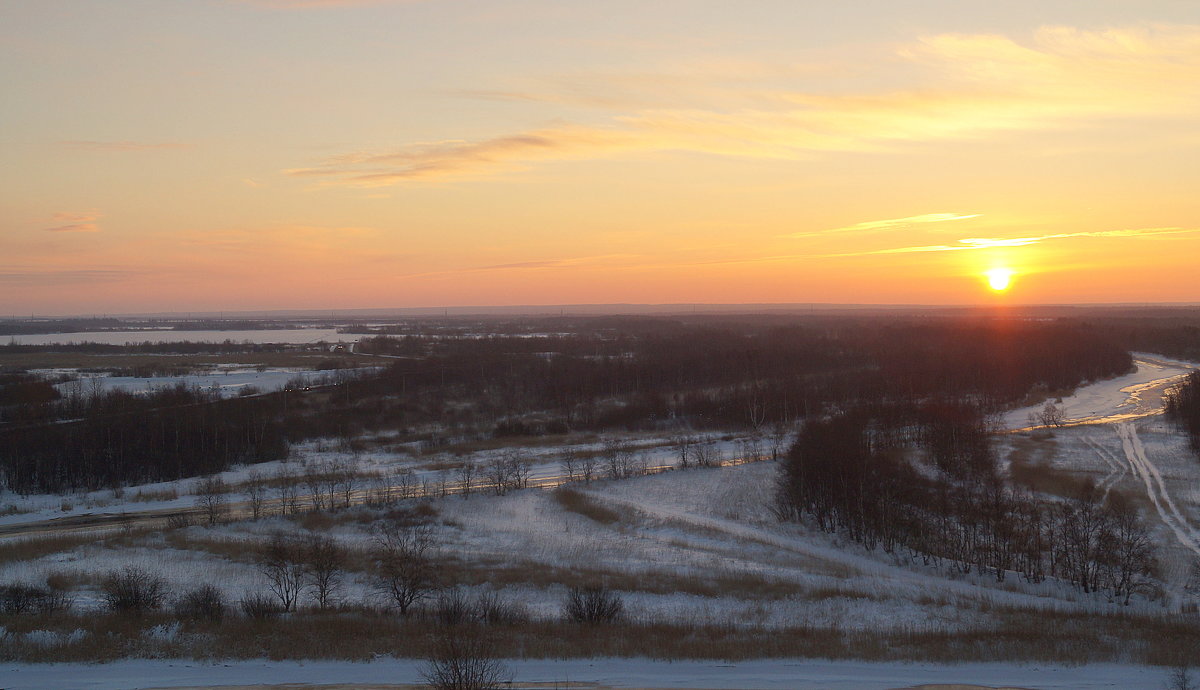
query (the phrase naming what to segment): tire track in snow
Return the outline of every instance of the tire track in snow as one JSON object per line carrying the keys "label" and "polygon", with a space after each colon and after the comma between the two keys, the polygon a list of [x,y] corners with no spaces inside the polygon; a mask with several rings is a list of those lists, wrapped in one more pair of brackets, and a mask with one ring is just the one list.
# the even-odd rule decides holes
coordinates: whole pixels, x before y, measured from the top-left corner
{"label": "tire track in snow", "polygon": [[1183,546],[1200,555],[1200,544],[1197,540],[1197,533],[1178,509],[1168,492],[1160,472],[1147,456],[1134,427],[1130,422],[1121,422],[1114,425],[1121,442],[1124,453],[1135,474],[1142,480],[1148,496],[1161,518]]}
{"label": "tire track in snow", "polygon": [[1128,464],[1120,461],[1111,451],[1089,436],[1085,436],[1081,439],[1109,466],[1109,472],[1096,488],[1103,489],[1103,495],[1106,499],[1113,486],[1130,474]]}

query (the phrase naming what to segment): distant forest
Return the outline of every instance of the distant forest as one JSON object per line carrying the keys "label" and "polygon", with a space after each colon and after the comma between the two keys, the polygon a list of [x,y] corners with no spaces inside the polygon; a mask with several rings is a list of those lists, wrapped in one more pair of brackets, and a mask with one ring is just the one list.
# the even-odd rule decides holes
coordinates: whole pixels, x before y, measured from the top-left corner
{"label": "distant forest", "polygon": [[1168,394],[1166,410],[1168,416],[1181,426],[1189,436],[1191,447],[1200,456],[1200,372],[1192,372],[1181,386]]}
{"label": "distant forest", "polygon": [[[214,472],[235,464],[283,458],[290,444],[317,437],[339,438],[351,443],[365,435],[386,433],[430,443],[492,435],[534,435],[584,430],[761,429],[815,419],[853,409],[916,407],[941,401],[986,414],[1131,369],[1131,356],[1103,329],[1083,323],[1010,320],[831,317],[774,317],[616,318],[545,320],[488,336],[476,325],[469,334],[367,338],[358,347],[366,363],[384,366],[373,375],[314,390],[298,390],[220,401],[201,391],[178,389],[142,396],[82,391],[66,395],[28,374],[10,373],[0,379],[0,471],[8,488],[23,493],[113,486],[134,481],[161,481]],[[534,328],[552,335],[528,334]]]}

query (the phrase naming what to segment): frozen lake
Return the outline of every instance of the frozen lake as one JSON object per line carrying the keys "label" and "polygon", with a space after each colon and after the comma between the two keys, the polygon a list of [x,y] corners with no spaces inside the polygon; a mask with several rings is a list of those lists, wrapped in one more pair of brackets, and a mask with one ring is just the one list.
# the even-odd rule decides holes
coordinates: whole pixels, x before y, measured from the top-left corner
{"label": "frozen lake", "polygon": [[342,334],[333,329],[298,329],[224,330],[199,330],[191,331],[173,330],[107,331],[22,335],[17,335],[0,338],[0,343],[13,343],[21,345],[45,345],[89,342],[113,345],[126,345],[147,342],[157,343],[194,342],[210,342],[219,343],[228,340],[234,342],[301,344],[320,342],[355,342],[363,336],[355,334]]}

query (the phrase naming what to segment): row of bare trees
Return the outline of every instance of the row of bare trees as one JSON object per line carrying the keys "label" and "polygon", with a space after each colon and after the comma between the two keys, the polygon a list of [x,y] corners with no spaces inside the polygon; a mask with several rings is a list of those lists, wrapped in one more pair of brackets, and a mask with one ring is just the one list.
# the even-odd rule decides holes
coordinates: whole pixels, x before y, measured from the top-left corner
{"label": "row of bare trees", "polygon": [[[344,582],[350,559],[358,556],[329,536],[311,535],[300,537],[274,533],[262,549],[257,565],[279,610],[286,612],[293,611],[304,596],[308,597],[317,608],[324,610],[336,605]],[[437,589],[437,571],[433,548],[432,532],[426,526],[407,526],[386,522],[379,526],[365,556],[369,561],[374,587],[395,610],[402,614],[407,614],[417,602]]]}
{"label": "row of bare trees", "polygon": [[879,413],[857,411],[807,423],[781,468],[776,505],[782,518],[811,520],[821,529],[843,531],[852,541],[891,552],[903,551],[928,563],[935,562],[960,572],[991,572],[1001,581],[1012,571],[1035,583],[1051,575],[1073,583],[1086,592],[1107,591],[1113,599],[1127,603],[1132,593],[1149,590],[1156,565],[1147,531],[1134,510],[1115,493],[1105,496],[1091,489],[1067,500],[1041,500],[1010,485],[997,468],[985,418],[968,404],[957,402]]}

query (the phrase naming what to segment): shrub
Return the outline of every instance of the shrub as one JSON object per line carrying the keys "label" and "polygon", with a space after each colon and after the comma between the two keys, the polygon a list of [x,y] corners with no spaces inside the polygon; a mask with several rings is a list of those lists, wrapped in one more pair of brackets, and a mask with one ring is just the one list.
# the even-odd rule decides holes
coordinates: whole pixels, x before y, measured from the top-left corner
{"label": "shrub", "polygon": [[604,586],[583,588],[577,587],[570,589],[563,608],[566,619],[573,622],[592,624],[609,623],[617,621],[623,617],[624,611],[623,601],[617,593]]}
{"label": "shrub", "polygon": [[494,592],[489,591],[479,595],[474,604],[475,614],[479,621],[491,625],[510,625],[529,622],[531,617],[524,605],[504,598]]}
{"label": "shrub", "polygon": [[24,614],[49,614],[69,608],[71,602],[68,596],[63,592],[46,587],[42,587],[20,584],[13,584],[0,587],[0,613],[17,615]]}
{"label": "shrub", "polygon": [[276,618],[283,612],[281,607],[276,602],[274,597],[262,593],[258,593],[245,596],[239,600],[238,605],[243,615],[250,619],[265,620]]}
{"label": "shrub", "polygon": [[224,618],[227,608],[224,596],[221,590],[214,586],[206,584],[198,587],[182,595],[176,602],[174,608],[175,615],[182,620],[213,622],[219,623]]}
{"label": "shrub", "polygon": [[443,591],[438,596],[433,608],[433,615],[436,621],[442,625],[449,626],[460,625],[472,621],[476,618],[475,606],[460,588],[452,588]]}
{"label": "shrub", "polygon": [[459,626],[441,630],[434,638],[429,655],[421,672],[428,685],[436,690],[493,690],[512,680],[512,674],[498,657],[496,640],[481,629],[471,626]]}
{"label": "shrub", "polygon": [[121,570],[109,573],[104,579],[101,585],[102,598],[109,611],[133,613],[138,614],[160,608],[167,597],[167,583],[162,577],[136,567],[127,567]]}

